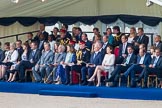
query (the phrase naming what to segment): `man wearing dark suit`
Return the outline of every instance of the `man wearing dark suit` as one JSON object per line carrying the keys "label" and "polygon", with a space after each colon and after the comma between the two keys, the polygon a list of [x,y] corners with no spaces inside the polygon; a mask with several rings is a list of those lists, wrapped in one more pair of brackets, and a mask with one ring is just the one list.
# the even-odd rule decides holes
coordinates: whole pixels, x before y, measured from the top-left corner
{"label": "man wearing dark suit", "polygon": [[147,88],[147,85],[148,75],[152,73],[155,74],[159,74],[157,73],[161,72],[162,68],[162,56],[160,56],[160,49],[156,48],[158,49],[155,49],[155,55],[151,61],[151,64],[149,66],[145,67],[144,68],[142,72],[139,76],[139,78],[135,81],[139,82],[143,77],[144,75],[144,84],[143,88]]}
{"label": "man wearing dark suit", "polygon": [[105,81],[109,82],[113,82],[114,83],[110,86],[112,87],[116,87],[117,85],[118,77],[121,72],[125,72],[131,65],[136,63],[137,59],[137,56],[132,52],[134,51],[132,46],[129,46],[127,47],[128,55],[123,61],[122,64],[117,64],[113,72],[112,73],[111,77],[107,80]]}
{"label": "man wearing dark suit", "polygon": [[[74,78],[72,77],[75,71],[76,72],[81,73],[81,71],[82,67],[86,66],[86,63],[89,63],[90,57],[90,49],[89,49],[85,46],[85,42],[84,41],[80,41],[79,46],[80,47],[78,51],[76,52],[77,60],[77,61],[74,66],[73,64],[71,67],[71,69],[66,69],[66,75],[67,79],[70,79],[71,81],[72,82],[69,81],[66,82],[66,84],[70,84],[69,83],[73,84],[72,80],[73,81]],[[70,77],[70,71],[71,73],[71,80]]]}
{"label": "man wearing dark suit", "polygon": [[128,38],[124,33],[121,37],[122,44],[119,45],[119,56],[117,57],[116,64],[121,64],[126,56],[127,56],[128,52],[127,51],[127,47],[132,45],[126,41],[128,41]]}
{"label": "man wearing dark suit", "polygon": [[51,66],[53,68],[52,71],[48,76],[46,83],[50,83],[49,84],[54,82],[56,79],[56,70],[59,64],[60,66],[61,62],[64,62],[65,60],[66,55],[65,50],[65,46],[61,45],[59,45],[58,49],[58,53],[55,53],[55,55],[52,63]]}
{"label": "man wearing dark suit", "polygon": [[17,50],[19,54],[18,59],[18,61],[21,61],[21,57],[23,53],[22,42],[21,40],[17,40],[16,43],[16,50]]}
{"label": "man wearing dark suit", "polygon": [[82,41],[84,41],[87,48],[91,50],[92,46],[92,43],[89,41],[86,33],[83,33],[82,36]]}
{"label": "man wearing dark suit", "polygon": [[[88,62],[86,66],[82,67],[81,71],[82,79],[82,85],[86,85],[87,83],[87,79],[86,76],[88,72],[88,78],[90,78],[93,74],[97,65],[101,65],[102,63],[102,59],[101,59],[103,55],[102,54],[100,51],[101,47],[100,46],[102,45],[98,45],[98,43],[97,42],[94,47],[94,53],[91,54],[90,62],[89,63]],[[88,84],[91,85],[91,83]],[[100,44],[102,44],[101,42]]]}
{"label": "man wearing dark suit", "polygon": [[46,42],[48,39],[48,34],[45,30],[45,24],[40,24],[40,30],[34,38],[35,39],[33,40],[38,42],[39,41],[39,37],[42,33],[44,35]]}
{"label": "man wearing dark suit", "polygon": [[160,35],[156,35],[154,38],[154,42],[156,43],[153,44],[154,48],[159,48],[161,53],[162,51],[162,47],[161,36]]}
{"label": "man wearing dark suit", "polygon": [[134,41],[135,51],[138,52],[139,52],[139,45],[141,44],[145,44],[146,50],[147,52],[147,48],[149,41],[149,37],[144,34],[144,32],[143,28],[138,28],[138,36],[136,36],[134,40],[135,42]]}
{"label": "man wearing dark suit", "polygon": [[54,55],[52,50],[50,50],[50,44],[49,43],[45,43],[44,46],[44,51],[42,53],[41,57],[35,66],[32,70],[33,74],[34,77],[36,82],[40,82],[44,81],[45,74],[48,76],[50,74],[51,70],[50,66],[53,62]]}
{"label": "man wearing dark suit", "polygon": [[82,40],[82,29],[80,27],[76,27],[75,34],[75,38],[77,43]]}
{"label": "man wearing dark suit", "polygon": [[136,83],[134,82],[135,80],[134,81],[135,77],[135,74],[138,73],[136,72],[141,73],[144,68],[144,67],[148,67],[150,65],[151,59],[151,55],[150,54],[145,52],[144,50],[140,49],[139,51],[139,55],[137,57],[137,64],[133,64],[132,66],[127,69],[128,70],[124,72],[123,78],[127,78],[129,74],[131,78],[131,87],[136,87]]}
{"label": "man wearing dark suit", "polygon": [[108,36],[104,36],[102,37],[103,45],[101,51],[102,55],[104,56],[106,54],[106,50],[107,46],[111,45],[108,43]]}
{"label": "man wearing dark suit", "polygon": [[19,65],[18,69],[15,70],[18,70],[20,79],[20,82],[24,82],[25,80],[25,70],[28,69],[33,68],[35,65],[39,60],[41,56],[41,51],[36,47],[38,47],[37,42],[32,42],[31,45],[31,51],[29,55],[29,61],[21,61]]}
{"label": "man wearing dark suit", "polygon": [[44,43],[46,42],[44,34],[40,34],[38,44],[38,48],[41,52],[44,48]]}

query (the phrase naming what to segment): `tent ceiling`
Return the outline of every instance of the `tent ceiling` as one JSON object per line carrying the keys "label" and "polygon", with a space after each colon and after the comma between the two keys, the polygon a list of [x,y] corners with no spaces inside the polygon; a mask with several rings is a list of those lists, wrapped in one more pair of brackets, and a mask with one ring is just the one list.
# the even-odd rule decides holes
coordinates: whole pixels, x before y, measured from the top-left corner
{"label": "tent ceiling", "polygon": [[47,1],[42,3],[41,0],[19,0],[19,3],[16,4],[11,2],[11,0],[0,0],[0,17],[5,17],[22,16],[30,16],[39,17],[50,16],[54,16],[54,13],[58,10],[65,7],[78,2],[81,0],[47,0]]}

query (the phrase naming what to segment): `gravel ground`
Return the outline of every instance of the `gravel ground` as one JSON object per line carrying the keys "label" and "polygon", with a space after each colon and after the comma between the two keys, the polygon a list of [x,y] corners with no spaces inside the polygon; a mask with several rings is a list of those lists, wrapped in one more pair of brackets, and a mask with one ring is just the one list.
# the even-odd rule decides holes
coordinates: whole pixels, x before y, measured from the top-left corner
{"label": "gravel ground", "polygon": [[4,93],[0,93],[0,108],[162,108],[162,101],[154,101],[136,100],[117,99],[93,98],[85,98],[67,97],[62,97],[56,96],[58,97],[52,96],[44,96],[28,94],[20,94]]}

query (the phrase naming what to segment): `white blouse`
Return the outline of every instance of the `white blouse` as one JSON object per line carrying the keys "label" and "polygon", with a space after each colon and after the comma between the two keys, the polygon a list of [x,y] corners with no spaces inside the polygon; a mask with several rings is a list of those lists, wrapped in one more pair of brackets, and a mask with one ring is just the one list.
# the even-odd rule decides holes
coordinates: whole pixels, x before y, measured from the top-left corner
{"label": "white blouse", "polygon": [[50,49],[54,52],[55,51],[54,48],[55,50],[54,45],[56,42],[56,41],[51,41],[53,42],[49,42],[50,45]]}
{"label": "white blouse", "polygon": [[107,65],[114,66],[115,62],[115,55],[114,54],[110,54],[109,56],[109,54],[105,54],[104,58],[102,62],[102,65]]}
{"label": "white blouse", "polygon": [[128,37],[128,43],[133,43],[133,41],[134,37]]}
{"label": "white blouse", "polygon": [[16,63],[18,58],[18,54],[19,55],[17,50],[13,50],[15,51],[13,52],[9,61],[10,62]]}

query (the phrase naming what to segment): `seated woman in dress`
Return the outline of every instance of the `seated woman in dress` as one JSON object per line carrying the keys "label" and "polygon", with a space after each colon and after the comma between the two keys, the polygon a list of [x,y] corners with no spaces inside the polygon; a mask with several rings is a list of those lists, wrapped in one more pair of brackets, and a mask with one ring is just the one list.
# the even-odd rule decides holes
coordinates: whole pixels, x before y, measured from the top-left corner
{"label": "seated woman in dress", "polygon": [[16,44],[14,43],[10,43],[10,49],[6,54],[5,59],[3,61],[2,65],[0,66],[1,68],[0,67],[1,72],[0,70],[1,73],[0,74],[1,76],[0,77],[3,78],[4,78],[5,73],[6,73],[7,68],[10,68],[11,66],[16,64],[17,63],[18,55],[18,51],[16,49]]}
{"label": "seated woman in dress", "polygon": [[[12,65],[9,72],[9,77],[7,81],[8,82],[14,82],[17,74],[17,70],[16,72],[15,68],[18,68],[20,62],[19,60],[16,64],[15,62],[15,65]],[[29,45],[28,43],[24,43],[23,45],[23,49],[24,51],[21,57],[21,61],[27,61],[29,57],[30,50]]]}
{"label": "seated woman in dress", "polygon": [[70,68],[71,68],[72,64],[73,66],[76,61],[76,56],[74,46],[70,45],[68,45],[67,48],[67,53],[65,59],[65,61],[60,64],[62,65],[59,65],[56,72],[57,76],[57,80],[56,78],[57,83],[55,84],[65,83],[66,81],[66,76],[65,69]]}
{"label": "seated woman in dress", "polygon": [[101,77],[101,73],[102,71],[107,72],[109,72],[109,76],[107,77],[110,77],[113,70],[114,70],[115,56],[116,55],[112,54],[113,49],[112,46],[108,46],[106,50],[107,52],[107,53],[104,57],[103,62],[102,60],[102,65],[98,65],[95,70],[94,74],[92,76],[88,81],[93,81],[96,76],[97,76],[97,81],[98,81],[96,86],[98,86],[96,87],[100,86]]}

